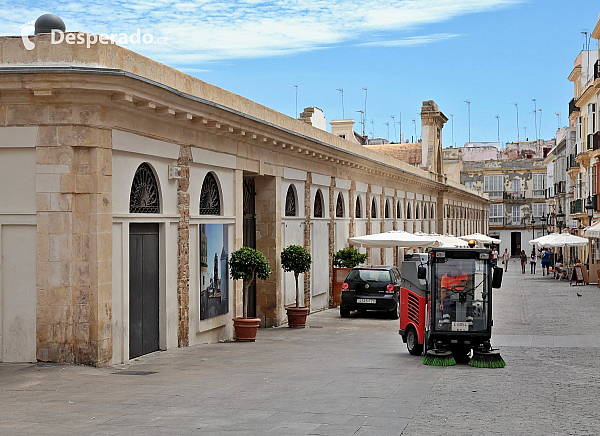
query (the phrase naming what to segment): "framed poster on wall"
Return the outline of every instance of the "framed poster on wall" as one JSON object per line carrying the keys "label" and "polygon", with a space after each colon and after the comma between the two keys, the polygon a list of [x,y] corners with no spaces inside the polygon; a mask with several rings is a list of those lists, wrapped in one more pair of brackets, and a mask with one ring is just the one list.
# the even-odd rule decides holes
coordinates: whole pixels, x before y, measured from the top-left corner
{"label": "framed poster on wall", "polygon": [[228,293],[229,277],[228,256],[228,226],[224,224],[200,224],[200,269],[201,273],[200,288],[200,319],[203,320],[227,313],[229,305]]}

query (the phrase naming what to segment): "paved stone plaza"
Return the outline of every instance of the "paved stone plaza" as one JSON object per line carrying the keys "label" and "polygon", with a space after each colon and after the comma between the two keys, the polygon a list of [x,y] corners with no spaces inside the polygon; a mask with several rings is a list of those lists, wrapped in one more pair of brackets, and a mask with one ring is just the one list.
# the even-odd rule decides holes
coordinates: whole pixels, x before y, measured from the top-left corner
{"label": "paved stone plaza", "polygon": [[599,434],[600,363],[600,290],[595,285],[572,287],[566,282],[531,274],[520,275],[520,267],[512,261],[502,289],[495,292],[495,325],[493,345],[499,346],[508,367],[500,370],[478,369],[463,365],[447,368],[422,366],[421,359],[409,355],[397,332],[397,323],[376,315],[341,319],[334,309],[310,315],[307,330],[282,328],[262,329],[255,344],[224,343],[190,347],[147,355],[129,364],[106,368],[43,364],[0,364],[0,435],[237,435],[440,435]]}

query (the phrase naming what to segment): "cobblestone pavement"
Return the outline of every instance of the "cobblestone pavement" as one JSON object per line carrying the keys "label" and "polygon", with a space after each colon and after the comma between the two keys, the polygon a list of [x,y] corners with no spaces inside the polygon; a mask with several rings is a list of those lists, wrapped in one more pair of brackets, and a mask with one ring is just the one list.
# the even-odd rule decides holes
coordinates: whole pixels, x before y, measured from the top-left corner
{"label": "cobblestone pavement", "polygon": [[473,434],[532,435],[600,435],[598,415],[600,341],[600,289],[594,285],[577,287],[538,275],[520,274],[517,263],[511,263],[502,288],[494,292],[495,304],[493,345],[500,346],[506,369],[478,369],[463,365],[446,368],[422,366],[421,359],[409,355],[397,332],[397,322],[378,315],[341,319],[336,309],[310,315],[307,330],[281,328],[260,330],[256,344],[220,343],[152,353],[128,364],[101,369],[69,365],[0,364],[0,435],[230,435],[469,435]]}

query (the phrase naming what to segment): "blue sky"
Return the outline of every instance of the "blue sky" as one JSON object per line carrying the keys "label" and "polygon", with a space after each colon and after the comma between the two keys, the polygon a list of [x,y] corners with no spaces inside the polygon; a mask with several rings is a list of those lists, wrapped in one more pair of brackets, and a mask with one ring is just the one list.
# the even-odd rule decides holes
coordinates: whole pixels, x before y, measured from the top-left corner
{"label": "blue sky", "polygon": [[[324,110],[328,122],[342,117],[342,99],[338,88],[344,88],[344,117],[357,120],[355,131],[361,131],[359,110],[364,110],[365,91],[361,88],[367,87],[367,133],[388,137],[386,122],[390,123],[390,140],[395,138],[391,115],[397,123],[402,112],[402,130],[409,139],[414,135],[413,118],[420,134],[419,112],[422,100],[434,99],[447,116],[454,115],[454,143],[461,146],[468,138],[467,100],[471,101],[471,141],[497,141],[497,114],[500,121],[500,140],[504,142],[517,140],[515,102],[519,103],[520,138],[535,138],[532,98],[541,111],[541,138],[553,138],[558,124],[555,112],[562,113],[562,126],[568,123],[568,102],[573,96],[572,84],[566,79],[584,42],[583,30],[591,32],[597,23],[600,4],[597,0],[580,0],[575,3],[563,0],[309,0],[284,1],[236,0],[142,0],[91,2],[70,0],[11,2],[2,1],[0,7],[5,23],[0,29],[0,34],[19,34],[21,25],[49,11],[63,17],[69,30],[99,33],[134,33],[137,29],[168,38],[165,45],[134,45],[129,48],[290,116],[295,116],[297,84],[299,112],[306,106],[316,106]],[[444,146],[452,144],[451,121],[444,128]],[[597,48],[597,40],[592,40],[591,48]]]}

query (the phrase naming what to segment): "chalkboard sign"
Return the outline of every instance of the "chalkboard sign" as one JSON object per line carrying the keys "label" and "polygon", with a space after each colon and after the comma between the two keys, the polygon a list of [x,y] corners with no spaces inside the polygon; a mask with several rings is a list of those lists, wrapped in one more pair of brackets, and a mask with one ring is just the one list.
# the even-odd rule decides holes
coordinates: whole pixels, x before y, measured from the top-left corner
{"label": "chalkboard sign", "polygon": [[581,283],[585,283],[584,280],[584,276],[581,265],[575,265],[573,268],[572,274],[570,280],[570,284],[574,281],[577,285]]}

